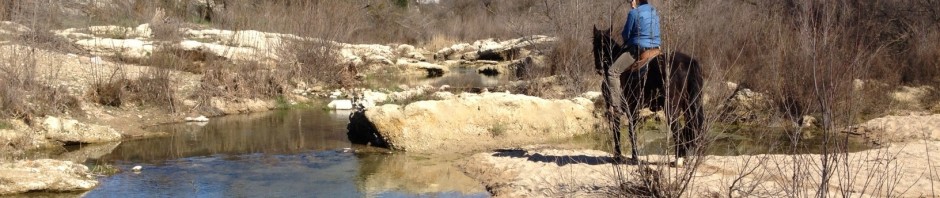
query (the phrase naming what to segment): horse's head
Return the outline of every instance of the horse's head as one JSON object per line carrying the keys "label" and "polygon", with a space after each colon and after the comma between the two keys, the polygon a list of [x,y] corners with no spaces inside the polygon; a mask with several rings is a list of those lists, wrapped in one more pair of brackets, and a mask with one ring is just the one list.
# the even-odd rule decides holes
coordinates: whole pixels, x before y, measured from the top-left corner
{"label": "horse's head", "polygon": [[606,66],[611,65],[621,53],[619,52],[621,48],[619,44],[611,37],[611,29],[607,29],[603,30],[597,29],[595,25],[593,28],[593,52],[595,63],[596,69],[601,70]]}

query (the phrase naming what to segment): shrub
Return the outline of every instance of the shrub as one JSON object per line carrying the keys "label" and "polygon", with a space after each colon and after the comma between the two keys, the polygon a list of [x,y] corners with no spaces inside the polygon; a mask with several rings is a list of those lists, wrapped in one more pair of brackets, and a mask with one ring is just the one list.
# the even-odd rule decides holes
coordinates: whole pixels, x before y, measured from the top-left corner
{"label": "shrub", "polygon": [[88,99],[93,102],[103,105],[118,107],[122,107],[130,105],[150,105],[158,107],[171,112],[177,111],[176,106],[178,102],[174,97],[175,89],[171,84],[171,71],[166,69],[158,68],[149,68],[140,78],[134,79],[128,79],[121,77],[102,82],[98,82],[89,87],[93,90],[88,91]]}
{"label": "shrub", "polygon": [[[13,51],[0,55],[0,60],[4,60],[0,64],[0,118],[15,118],[23,120],[30,124],[36,118],[45,116],[70,112],[75,113],[80,113],[79,107],[80,103],[78,99],[71,96],[64,87],[51,87],[44,85],[39,81],[40,75],[36,63],[35,50],[31,48],[8,47]],[[54,80],[54,76],[47,76],[50,80]]]}

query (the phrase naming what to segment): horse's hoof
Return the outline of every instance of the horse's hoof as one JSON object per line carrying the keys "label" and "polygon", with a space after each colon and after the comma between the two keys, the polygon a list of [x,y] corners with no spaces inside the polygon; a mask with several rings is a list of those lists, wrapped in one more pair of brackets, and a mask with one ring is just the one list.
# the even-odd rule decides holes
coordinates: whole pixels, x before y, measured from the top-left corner
{"label": "horse's hoof", "polygon": [[676,159],[676,160],[673,164],[674,167],[679,168],[683,167],[684,165],[684,157],[680,157]]}

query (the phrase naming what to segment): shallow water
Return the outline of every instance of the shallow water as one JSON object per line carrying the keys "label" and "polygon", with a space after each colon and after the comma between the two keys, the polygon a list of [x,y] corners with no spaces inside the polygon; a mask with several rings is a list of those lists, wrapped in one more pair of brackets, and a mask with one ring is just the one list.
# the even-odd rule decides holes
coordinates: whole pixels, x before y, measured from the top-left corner
{"label": "shallow water", "polygon": [[[124,142],[109,154],[87,164],[111,163],[123,171],[140,164],[143,168],[143,172],[124,171],[114,176],[103,178],[99,187],[85,194],[90,197],[278,197],[412,197],[416,196],[445,197],[489,197],[484,188],[477,182],[464,175],[448,161],[407,154],[390,154],[386,151],[370,148],[355,148],[346,139],[347,112],[331,112],[319,110],[286,110],[274,112],[216,118],[202,126],[195,124],[178,124],[159,127],[151,130],[164,130],[175,134],[170,137]],[[365,152],[352,152],[351,149],[369,150]]]}

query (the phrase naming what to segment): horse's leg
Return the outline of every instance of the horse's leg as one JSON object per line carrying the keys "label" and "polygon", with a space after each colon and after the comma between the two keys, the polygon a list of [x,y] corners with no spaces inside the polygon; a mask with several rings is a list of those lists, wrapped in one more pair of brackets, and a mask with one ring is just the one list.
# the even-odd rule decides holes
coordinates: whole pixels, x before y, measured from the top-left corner
{"label": "horse's leg", "polygon": [[696,149],[700,148],[701,140],[698,139],[700,135],[704,130],[704,113],[701,106],[698,102],[694,102],[688,106],[684,112],[685,121],[684,126],[679,134],[683,141],[681,145],[682,152],[678,153],[680,157],[686,157],[690,154],[696,152]]}
{"label": "horse's leg", "polygon": [[628,113],[629,124],[628,133],[630,140],[632,150],[631,151],[631,158],[636,161],[639,162],[638,155],[639,146],[637,143],[637,133],[639,129],[639,120],[640,118],[638,114],[640,109],[645,106],[647,101],[644,96],[646,96],[645,92],[646,82],[645,83],[646,78],[638,76],[627,77],[627,82],[624,87],[624,92],[626,96],[626,108],[624,111]]}
{"label": "horse's leg", "polygon": [[621,123],[620,116],[612,110],[615,108],[620,108],[615,103],[618,96],[614,96],[612,92],[611,79],[607,78],[606,77],[602,85],[602,92],[605,99],[606,107],[605,115],[608,120],[609,127],[611,128],[613,135],[614,146],[614,151],[615,157],[619,159],[622,155],[621,144],[621,132],[620,127]]}
{"label": "horse's leg", "polygon": [[631,158],[635,161],[639,162],[638,155],[638,149],[636,133],[638,129],[638,123],[639,119],[637,107],[632,105],[631,106],[629,113],[630,111],[629,117],[629,136],[632,150],[631,151]]}
{"label": "horse's leg", "polygon": [[614,149],[615,155],[618,159],[622,157],[621,142],[621,128],[620,130],[621,123],[620,116],[609,112],[608,116],[610,117],[611,121],[611,126],[610,126],[613,130],[614,145]]}
{"label": "horse's leg", "polygon": [[682,128],[680,121],[680,113],[682,106],[675,103],[671,102],[664,105],[666,106],[664,108],[666,118],[666,122],[669,126],[669,133],[668,133],[671,137],[673,143],[672,146],[676,157],[675,166],[682,166],[682,158],[684,155],[685,150],[682,144],[684,138],[680,135]]}

